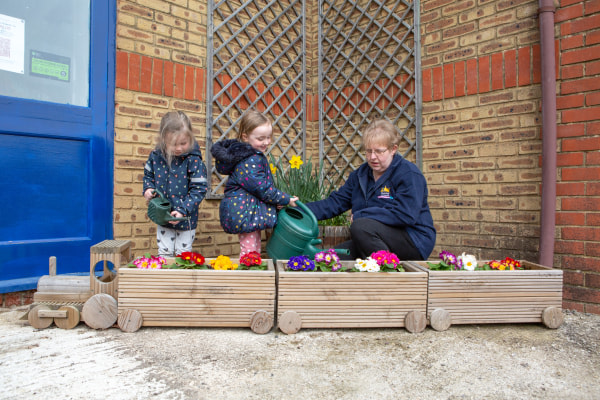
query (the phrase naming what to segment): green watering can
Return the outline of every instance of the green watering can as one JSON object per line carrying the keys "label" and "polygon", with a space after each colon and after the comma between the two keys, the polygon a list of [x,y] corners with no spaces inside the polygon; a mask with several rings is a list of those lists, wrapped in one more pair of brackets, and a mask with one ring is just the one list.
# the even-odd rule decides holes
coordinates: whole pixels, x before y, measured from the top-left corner
{"label": "green watering can", "polygon": [[171,216],[171,204],[158,189],[154,189],[154,192],[159,195],[151,199],[148,204],[148,209],[147,213],[149,218],[158,225],[166,225],[170,221],[183,221],[189,219],[186,217],[182,217],[178,218]]}
{"label": "green watering can", "polygon": [[[317,220],[315,216],[309,208],[300,201],[296,201],[297,207],[286,207],[279,211],[277,223],[269,240],[266,246],[267,255],[275,261],[280,260],[286,260],[294,256],[305,255],[312,258],[319,252],[324,250],[314,246],[323,242],[318,238],[319,230]],[[349,254],[349,250],[345,249],[335,249],[336,253],[341,254]]]}

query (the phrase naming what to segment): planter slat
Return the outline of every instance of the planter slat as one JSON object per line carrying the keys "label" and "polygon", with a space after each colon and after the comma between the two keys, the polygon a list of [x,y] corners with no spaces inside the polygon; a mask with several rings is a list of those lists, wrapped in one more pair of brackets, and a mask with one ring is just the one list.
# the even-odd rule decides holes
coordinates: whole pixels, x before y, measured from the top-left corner
{"label": "planter slat", "polygon": [[[293,312],[300,320],[302,328],[354,328],[381,327],[404,327],[407,314],[412,311],[421,312],[425,317],[427,296],[427,274],[411,265],[403,264],[407,272],[381,272],[377,273],[357,272],[310,272],[285,270],[286,260],[278,260],[277,265],[278,292],[277,312],[279,321],[284,313]],[[343,266],[350,266],[354,262],[344,261]],[[295,329],[285,333],[295,333]]]}
{"label": "planter slat", "polygon": [[258,310],[274,315],[276,290],[275,281],[275,270],[272,260],[266,260],[269,268],[264,271],[250,271],[238,270],[228,271],[177,269],[166,269],[146,270],[124,267],[119,269],[119,285],[118,298],[119,314],[132,309],[138,311],[143,319],[141,326],[233,327],[251,327],[251,318]]}
{"label": "planter slat", "polygon": [[561,270],[557,270],[526,261],[520,261],[525,270],[505,271],[430,271],[426,262],[410,261],[409,263],[428,273],[428,291],[427,318],[432,321],[432,328],[437,321],[431,318],[433,312],[442,310],[448,314],[452,324],[507,323],[543,322],[542,313],[550,307],[562,308],[562,292],[563,274]]}

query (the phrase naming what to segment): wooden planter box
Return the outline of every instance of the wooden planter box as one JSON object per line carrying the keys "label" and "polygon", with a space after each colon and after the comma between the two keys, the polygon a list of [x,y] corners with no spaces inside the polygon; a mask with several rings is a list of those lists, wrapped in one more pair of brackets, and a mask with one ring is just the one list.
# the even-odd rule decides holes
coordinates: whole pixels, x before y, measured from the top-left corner
{"label": "wooden planter box", "polygon": [[526,270],[502,271],[430,271],[425,261],[409,261],[415,266],[428,273],[429,279],[428,288],[427,317],[432,328],[439,330],[448,329],[451,324],[529,323],[533,322],[537,323],[542,322],[550,328],[556,328],[562,324],[562,294],[563,272],[527,261],[519,261]]}
{"label": "wooden planter box", "polygon": [[[285,271],[286,260],[277,260],[277,304],[278,328],[285,333],[295,333],[301,328],[361,328],[384,327],[404,327],[411,332],[419,332],[425,329],[426,321],[427,273],[414,266],[403,263],[406,272],[319,272]],[[343,266],[353,265],[354,261],[342,261]]]}
{"label": "wooden planter box", "polygon": [[275,309],[275,272],[272,260],[263,260],[268,262],[268,269],[263,271],[241,271],[231,270],[225,271],[181,269],[162,269],[152,270],[123,267],[119,269],[118,305],[119,325],[124,331],[135,331],[141,326],[198,327],[249,327],[257,333],[266,333],[272,329]]}

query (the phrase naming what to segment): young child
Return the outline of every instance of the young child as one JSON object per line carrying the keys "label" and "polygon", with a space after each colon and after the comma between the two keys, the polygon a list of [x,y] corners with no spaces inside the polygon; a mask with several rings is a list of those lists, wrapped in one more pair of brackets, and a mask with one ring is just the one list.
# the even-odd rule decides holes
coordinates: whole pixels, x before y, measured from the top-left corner
{"label": "young child", "polygon": [[238,139],[228,139],[215,143],[210,150],[216,161],[216,169],[220,174],[229,175],[225,188],[224,197],[220,204],[220,222],[226,233],[239,233],[240,249],[240,257],[252,251],[261,252],[261,230],[274,227],[277,220],[277,206],[290,205],[295,207],[298,198],[285,193],[274,187],[274,182],[265,153],[269,146],[272,138],[272,126],[267,117],[257,111],[249,110],[242,117],[238,131]]}
{"label": "young child", "polygon": [[144,168],[143,189],[143,194],[147,202],[157,195],[155,189],[159,190],[171,203],[173,217],[187,217],[182,221],[171,221],[165,225],[157,227],[157,234],[158,256],[175,256],[185,251],[191,251],[197,225],[199,203],[204,199],[207,189],[207,171],[202,159],[201,152],[193,134],[191,122],[187,115],[179,110],[166,113],[161,120],[157,146],[150,154]]}

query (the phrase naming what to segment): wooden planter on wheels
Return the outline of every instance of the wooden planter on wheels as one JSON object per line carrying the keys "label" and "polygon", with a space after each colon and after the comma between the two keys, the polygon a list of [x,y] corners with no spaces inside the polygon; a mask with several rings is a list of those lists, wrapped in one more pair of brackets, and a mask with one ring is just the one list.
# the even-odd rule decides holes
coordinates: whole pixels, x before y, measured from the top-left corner
{"label": "wooden planter on wheels", "polygon": [[428,288],[427,317],[432,328],[439,331],[447,330],[452,324],[530,323],[542,323],[550,328],[556,328],[562,324],[562,294],[563,272],[527,261],[519,261],[525,270],[503,271],[430,271],[426,262],[418,261],[409,262],[428,274]]}
{"label": "wooden planter on wheels", "polygon": [[119,268],[118,306],[118,325],[123,331],[134,332],[142,326],[197,327],[250,327],[255,333],[266,333],[272,329],[275,309],[275,272],[272,260],[265,260],[268,264],[268,270],[259,271],[172,269],[155,269]]}
{"label": "wooden planter on wheels", "polygon": [[[301,328],[361,328],[384,327],[404,327],[410,332],[421,332],[426,327],[427,273],[416,267],[403,263],[406,272],[321,272],[285,271],[286,260],[277,260],[277,304],[278,326],[281,331],[288,334],[295,333]],[[342,261],[343,266],[353,265],[354,261]]]}

